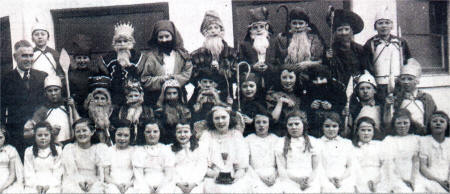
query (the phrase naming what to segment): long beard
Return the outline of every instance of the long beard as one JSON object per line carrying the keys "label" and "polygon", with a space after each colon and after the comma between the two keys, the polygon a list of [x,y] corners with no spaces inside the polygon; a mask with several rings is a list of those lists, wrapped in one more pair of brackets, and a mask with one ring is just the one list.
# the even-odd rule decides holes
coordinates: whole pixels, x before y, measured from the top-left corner
{"label": "long beard", "polygon": [[206,37],[205,42],[204,40],[203,46],[208,49],[211,53],[213,57],[214,60],[218,60],[221,53],[224,47],[223,40],[223,38],[218,36],[210,37]]}
{"label": "long beard", "polygon": [[117,53],[117,62],[118,60],[119,64],[124,65],[131,63],[130,62],[131,53],[130,50],[118,50]]}
{"label": "long beard", "polygon": [[164,112],[166,119],[166,124],[173,125],[174,125],[178,122],[179,118],[178,113],[179,113],[179,109],[178,111],[177,106],[166,106]]}
{"label": "long beard", "polygon": [[112,112],[112,106],[110,105],[102,105],[94,103],[90,103],[89,106],[89,111],[88,109],[89,116],[94,122],[96,126],[97,127],[103,129],[108,129],[110,125],[110,123],[109,118]]}
{"label": "long beard", "polygon": [[128,108],[127,114],[127,118],[126,119],[132,123],[138,123],[140,116],[142,113],[142,106],[138,106],[140,107],[132,107]]}
{"label": "long beard", "polygon": [[310,60],[311,54],[311,50],[310,52],[311,47],[311,43],[309,39],[308,38],[307,34],[304,30],[304,32],[296,33],[293,34],[291,41],[288,47],[288,54],[285,60],[286,63],[290,64],[294,64],[309,60]]}
{"label": "long beard", "polygon": [[347,43],[352,41],[353,37],[351,34],[348,34],[344,35],[336,35],[335,37],[335,41],[338,42],[343,43]]}
{"label": "long beard", "polygon": [[265,33],[261,35],[251,35],[251,37],[254,41],[253,43],[253,47],[259,55],[260,54],[266,54],[266,51],[269,46],[268,32],[266,30]]}

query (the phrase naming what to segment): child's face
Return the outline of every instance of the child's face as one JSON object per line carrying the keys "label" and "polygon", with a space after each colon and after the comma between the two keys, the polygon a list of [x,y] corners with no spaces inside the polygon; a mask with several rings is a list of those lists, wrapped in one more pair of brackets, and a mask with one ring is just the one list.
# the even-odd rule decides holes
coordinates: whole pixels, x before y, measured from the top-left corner
{"label": "child's face", "polygon": [[302,32],[304,31],[307,26],[308,28],[308,24],[305,20],[297,19],[293,19],[289,24],[289,26],[291,30],[291,31],[298,32]]}
{"label": "child's face", "polygon": [[402,116],[398,118],[397,118],[394,123],[395,130],[397,134],[397,135],[401,136],[405,136],[409,134],[408,133],[410,129],[411,123],[410,119],[406,116]]}
{"label": "child's face", "polygon": [[213,37],[220,36],[222,29],[218,24],[212,23],[214,24],[211,24],[207,27],[206,32],[208,37]]}
{"label": "child's face", "polygon": [[254,120],[256,135],[261,136],[266,136],[268,134],[269,126],[269,117],[268,117],[265,115],[256,115],[254,119],[255,121]]}
{"label": "child's face", "polygon": [[255,82],[251,81],[245,81],[247,82],[243,82],[241,87],[242,93],[246,98],[253,98],[255,95],[257,90],[257,86]]}
{"label": "child's face", "polygon": [[122,128],[118,128],[115,133],[115,142],[117,147],[123,149],[124,149],[128,147],[130,142],[130,128],[128,127],[120,127]]}
{"label": "child's face", "polygon": [[[139,102],[139,101],[141,97],[141,93],[140,93],[137,91],[133,91],[129,92],[126,96],[127,104],[133,104]],[[102,103],[106,103],[106,97],[102,97]]]}
{"label": "child's face", "polygon": [[107,103],[107,99],[106,95],[105,95],[101,93],[98,93],[94,95],[94,102],[97,104],[105,105]]}
{"label": "child's face", "polygon": [[74,59],[75,63],[79,66],[77,67],[84,68],[88,66],[86,65],[90,63],[90,57],[86,55],[76,55],[75,57],[74,55]]}
{"label": "child's face", "polygon": [[32,34],[32,41],[37,45],[35,46],[41,47],[46,45],[48,41],[49,35],[47,31],[41,30],[35,30]]}
{"label": "child's face", "polygon": [[434,116],[434,114],[431,118],[430,122],[431,132],[434,134],[439,134],[444,133],[445,135],[445,131],[447,128],[448,124],[446,119],[440,116]]}
{"label": "child's face", "polygon": [[296,76],[294,72],[291,72],[287,70],[283,70],[280,76],[281,82],[282,87],[286,90],[288,90],[292,89],[295,85],[296,80]]}
{"label": "child's face", "polygon": [[368,101],[374,99],[374,96],[376,91],[372,84],[365,82],[358,84],[358,97],[363,101]]}
{"label": "child's face", "polygon": [[174,102],[178,101],[179,97],[179,94],[178,89],[174,88],[167,88],[165,92],[165,98],[167,101],[171,101]]}
{"label": "child's face", "polygon": [[366,122],[362,122],[359,126],[358,128],[358,132],[359,140],[360,141],[364,143],[367,143],[371,141],[374,135],[374,126],[371,124]]}
{"label": "child's face", "polygon": [[221,133],[225,133],[227,132],[229,127],[230,119],[229,113],[224,110],[218,110],[213,113],[213,122],[216,129],[217,130]]}
{"label": "child's face", "polygon": [[292,137],[297,138],[303,135],[304,126],[303,125],[302,119],[300,117],[294,116],[296,117],[290,117],[287,121],[287,128],[288,132],[291,136]]}
{"label": "child's face", "polygon": [[6,140],[5,134],[0,130],[0,147],[4,145]]}
{"label": "child's face", "polygon": [[80,123],[76,125],[74,130],[75,138],[78,143],[85,144],[90,142],[92,135],[93,137],[94,132],[88,127],[87,123]]}
{"label": "child's face", "polygon": [[400,75],[399,80],[401,87],[407,92],[411,92],[415,91],[417,84],[419,84],[419,82],[415,75],[404,74],[402,75]]}
{"label": "child's face", "polygon": [[51,137],[51,131],[48,129],[44,127],[41,127],[36,129],[35,138],[36,144],[37,144],[39,148],[46,148],[50,145]]}
{"label": "child's face", "polygon": [[199,85],[201,89],[210,89],[215,88],[217,87],[217,83],[212,80],[208,79],[201,79],[198,84]]}
{"label": "child's face", "polygon": [[50,86],[45,89],[45,93],[48,100],[53,103],[59,102],[62,98],[61,93],[61,87],[55,86]]}
{"label": "child's face", "polygon": [[376,29],[379,35],[389,35],[391,31],[393,28],[393,24],[391,20],[383,19],[379,19],[381,20],[376,21],[375,25],[375,29]]}
{"label": "child's face", "polygon": [[327,137],[329,139],[333,139],[337,137],[339,130],[339,124],[336,122],[330,119],[326,119],[323,124],[322,126],[325,137]]}
{"label": "child's face", "polygon": [[192,135],[190,126],[189,125],[177,124],[176,129],[176,138],[179,143],[183,145],[184,144],[188,143]]}
{"label": "child's face", "polygon": [[160,130],[157,124],[147,124],[144,131],[144,134],[146,142],[149,145],[154,145],[158,143],[160,138]]}

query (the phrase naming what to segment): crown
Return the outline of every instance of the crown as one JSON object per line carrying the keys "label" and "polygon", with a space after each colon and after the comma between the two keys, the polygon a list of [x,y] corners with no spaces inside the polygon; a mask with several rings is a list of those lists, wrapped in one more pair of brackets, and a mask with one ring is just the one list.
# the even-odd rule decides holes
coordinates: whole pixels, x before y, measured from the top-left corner
{"label": "crown", "polygon": [[123,36],[129,37],[133,37],[134,29],[134,28],[130,22],[126,23],[124,23],[118,22],[114,27],[114,32],[115,30],[114,37]]}

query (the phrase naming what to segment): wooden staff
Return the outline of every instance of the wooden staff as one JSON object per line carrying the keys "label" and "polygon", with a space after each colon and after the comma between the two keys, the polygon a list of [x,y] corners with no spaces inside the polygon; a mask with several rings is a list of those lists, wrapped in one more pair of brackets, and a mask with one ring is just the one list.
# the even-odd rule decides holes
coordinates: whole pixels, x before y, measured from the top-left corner
{"label": "wooden staff", "polygon": [[[65,83],[66,87],[67,97],[69,99],[71,95],[70,96],[69,78],[68,73],[70,66],[70,57],[65,49],[63,48],[60,55],[59,62],[64,72],[65,76]],[[69,116],[69,125],[70,129],[71,137],[74,135],[72,127],[73,121],[73,114],[72,110],[70,106],[68,106]]]}

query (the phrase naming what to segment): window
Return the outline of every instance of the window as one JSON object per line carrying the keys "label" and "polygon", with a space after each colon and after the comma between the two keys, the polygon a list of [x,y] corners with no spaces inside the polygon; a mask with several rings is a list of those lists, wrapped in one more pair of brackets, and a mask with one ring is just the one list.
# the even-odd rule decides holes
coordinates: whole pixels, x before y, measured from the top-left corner
{"label": "window", "polygon": [[397,0],[397,6],[398,22],[402,31],[402,37],[407,41],[411,51],[412,56],[418,60],[421,63],[424,73],[448,73],[448,27],[447,23],[448,19],[448,1],[442,1],[414,0],[407,1],[401,0]]}

